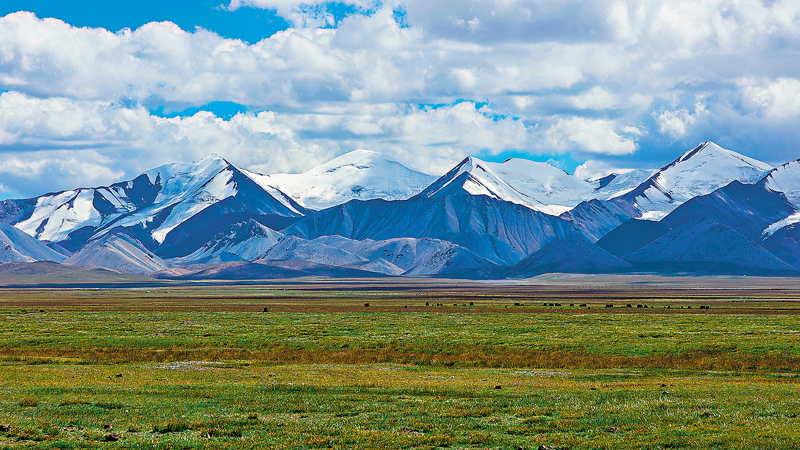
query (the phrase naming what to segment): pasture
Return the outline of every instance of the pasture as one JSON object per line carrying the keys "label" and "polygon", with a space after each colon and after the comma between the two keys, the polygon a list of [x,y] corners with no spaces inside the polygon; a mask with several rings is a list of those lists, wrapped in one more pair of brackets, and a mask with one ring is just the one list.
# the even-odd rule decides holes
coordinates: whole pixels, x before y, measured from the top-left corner
{"label": "pasture", "polygon": [[60,287],[0,290],[0,448],[499,448],[790,448],[800,446],[800,296],[791,281],[759,280],[689,279],[635,284],[629,280],[501,285],[423,280],[388,283],[377,281],[303,281],[277,284],[181,285],[93,289]]}

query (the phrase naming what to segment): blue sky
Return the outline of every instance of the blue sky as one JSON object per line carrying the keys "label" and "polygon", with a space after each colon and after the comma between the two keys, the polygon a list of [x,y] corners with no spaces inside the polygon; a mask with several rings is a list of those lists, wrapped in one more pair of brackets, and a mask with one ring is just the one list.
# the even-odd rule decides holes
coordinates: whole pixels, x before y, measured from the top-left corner
{"label": "blue sky", "polygon": [[166,1],[144,0],[133,2],[127,2],[100,0],[72,0],[68,1],[40,0],[13,1],[9,0],[0,4],[0,16],[19,11],[31,11],[40,17],[53,17],[78,27],[99,27],[116,32],[124,28],[135,29],[150,22],[171,21],[185,30],[193,30],[198,26],[225,37],[254,43],[271,36],[276,32],[289,28],[291,24],[272,10],[248,7],[243,7],[233,11],[226,10],[221,0],[170,0]]}
{"label": "blue sky", "polygon": [[547,162],[584,177],[621,169],[660,167],[706,139],[773,165],[798,158],[800,112],[800,5],[797,1],[721,0],[614,0],[543,2],[534,0],[392,1],[348,0],[337,3],[295,0],[189,0],[140,2],[6,0],[0,10],[0,198],[32,196],[79,185],[105,185],[161,164],[194,160],[215,152],[242,166],[265,173],[304,171],[343,153],[360,148],[378,151],[411,167],[434,174],[442,173],[468,154],[495,162],[518,156]]}

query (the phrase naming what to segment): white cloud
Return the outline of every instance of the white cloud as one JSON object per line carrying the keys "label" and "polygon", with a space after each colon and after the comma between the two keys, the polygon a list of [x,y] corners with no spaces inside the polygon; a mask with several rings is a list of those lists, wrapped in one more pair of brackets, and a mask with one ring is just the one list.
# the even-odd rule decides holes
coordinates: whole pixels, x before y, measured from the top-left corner
{"label": "white cloud", "polygon": [[580,110],[593,109],[601,110],[613,108],[617,103],[615,96],[602,87],[598,86],[594,86],[593,88],[572,98],[572,101],[575,108]]}
{"label": "white cloud", "polygon": [[775,80],[761,80],[750,78],[740,80],[741,97],[743,104],[749,109],[770,118],[784,119],[800,115],[800,80],[792,78],[783,78]]}
{"label": "white cloud", "polygon": [[[365,148],[381,151],[422,171],[444,171],[460,158],[483,151],[497,153],[508,149],[525,148],[530,142],[529,130],[520,121],[492,117],[492,111],[468,102],[443,107],[402,109],[395,105],[352,105],[346,108],[330,109],[323,113],[281,114],[269,111],[236,115],[226,121],[205,110],[187,117],[164,118],[150,115],[143,107],[129,107],[116,103],[59,98],[37,99],[14,91],[0,94],[0,150],[10,156],[4,159],[0,173],[12,173],[27,165],[24,175],[45,191],[74,187],[75,181],[108,184],[120,180],[122,176],[132,177],[144,170],[169,162],[194,160],[215,152],[244,167],[266,173],[304,171],[350,149]],[[53,171],[60,167],[65,176],[51,177]],[[35,150],[42,147],[54,149],[50,152]]]}
{"label": "white cloud", "polygon": [[[27,163],[30,167],[25,176],[38,182],[40,189],[53,190],[75,187],[73,174],[81,174],[79,179],[104,184],[119,181],[122,175],[132,177],[151,167],[176,161],[191,161],[215,152],[244,167],[265,173],[304,171],[350,149],[365,148],[380,151],[412,167],[427,172],[442,173],[463,157],[480,153],[497,154],[508,150],[544,152],[575,150],[601,154],[626,154],[636,149],[635,142],[612,121],[588,119],[563,119],[549,126],[526,126],[522,121],[496,115],[490,107],[467,102],[435,108],[405,108],[392,104],[374,105],[354,104],[317,113],[278,113],[269,111],[235,115],[228,121],[204,111],[185,117],[164,118],[150,115],[143,107],[130,107],[117,103],[59,98],[37,99],[14,91],[0,94],[0,150],[10,154],[0,172],[12,172]],[[49,178],[54,167],[62,167],[66,176]],[[52,153],[35,150],[42,147],[53,149]]]}
{"label": "white cloud", "polygon": [[659,131],[674,138],[683,138],[688,134],[692,126],[696,124],[707,112],[705,105],[700,99],[695,103],[695,109],[694,113],[690,113],[686,108],[681,108],[677,110],[666,110],[659,113],[655,113],[654,116],[659,127]]}
{"label": "white cloud", "polygon": [[610,120],[575,117],[566,119],[560,119],[543,134],[541,143],[542,147],[563,151],[570,150],[576,150],[591,153],[614,155],[621,155],[633,153],[638,148],[635,140],[630,136],[631,132],[638,129],[629,128],[627,133],[620,133],[619,126]]}
{"label": "white cloud", "polygon": [[[41,189],[54,190],[74,187],[75,181],[108,184],[119,180],[122,175],[132,176],[152,167],[176,161],[191,161],[215,152],[224,155],[245,166],[265,165],[273,171],[298,169],[300,162],[321,162],[327,159],[325,153],[336,149],[323,149],[312,143],[301,143],[293,131],[278,121],[275,113],[240,114],[227,121],[203,111],[188,117],[164,118],[150,115],[143,107],[130,108],[116,103],[58,98],[38,99],[14,92],[0,94],[0,150],[6,154],[0,166],[0,173],[23,175],[38,183]],[[57,167],[64,172],[62,177],[50,177]]]}
{"label": "white cloud", "polygon": [[[46,150],[5,155],[0,161],[0,175],[8,185],[3,187],[2,191],[20,196],[35,196],[50,191],[86,186],[95,186],[108,183],[109,180],[117,181],[123,176],[124,172],[110,167],[111,161],[105,156],[93,150]],[[77,180],[81,186],[75,185]]]}
{"label": "white cloud", "polygon": [[[66,149],[107,158],[87,181],[135,171],[165,162],[193,159],[214,151],[263,172],[301,170],[352,148],[369,148],[385,152],[413,166],[440,170],[466,154],[513,151],[535,154],[570,152],[579,155],[667,158],[673,155],[649,150],[662,145],[682,146],[689,140],[726,138],[729,146],[756,157],[793,154],[798,131],[786,124],[800,114],[800,70],[794,49],[800,46],[800,3],[795,1],[721,0],[617,0],[545,2],[538,0],[421,1],[417,0],[347,0],[339,2],[369,13],[353,14],[332,25],[328,2],[285,0],[231,0],[228,9],[249,6],[274,9],[296,26],[251,45],[201,30],[187,32],[170,23],[150,23],[138,29],[113,33],[103,29],[79,28],[54,19],[40,19],[27,12],[0,17],[0,90],[12,91],[0,96],[0,152],[18,158],[36,153],[42,160],[65,161]],[[236,102],[261,113],[239,115],[228,121],[203,112],[189,117],[166,119],[150,116],[148,108],[179,110],[216,101]],[[52,162],[45,183],[75,184],[52,175],[70,166]],[[394,11],[406,10],[408,28],[396,24]],[[768,151],[755,137],[776,136]],[[13,190],[19,185],[4,178],[3,183]]]}
{"label": "white cloud", "polygon": [[40,20],[28,13],[16,13],[0,18],[0,87],[37,96],[63,96],[87,100],[109,100],[130,97],[142,103],[166,104],[178,108],[201,105],[214,101],[232,101],[258,107],[282,106],[312,108],[321,103],[357,101],[381,102],[420,99],[503,97],[505,93],[567,88],[589,77],[604,76],[620,68],[624,61],[607,47],[590,44],[531,43],[524,45],[463,45],[449,40],[429,40],[421,29],[399,27],[390,8],[383,8],[368,16],[350,16],[335,29],[302,28],[284,31],[251,46],[204,31],[189,33],[170,23],[150,23],[138,29],[112,33],[102,29],[76,28],[55,19]]}
{"label": "white cloud", "polygon": [[71,100],[63,98],[33,98],[17,92],[7,92],[0,95],[0,146],[47,147],[101,147],[111,145],[128,145],[132,138],[148,132],[151,125],[147,122],[149,115],[143,108],[132,109],[120,108],[110,103]]}
{"label": "white cloud", "polygon": [[618,174],[626,173],[635,169],[620,168],[603,161],[590,159],[577,167],[574,172],[574,176],[586,180],[596,179],[613,173]]}

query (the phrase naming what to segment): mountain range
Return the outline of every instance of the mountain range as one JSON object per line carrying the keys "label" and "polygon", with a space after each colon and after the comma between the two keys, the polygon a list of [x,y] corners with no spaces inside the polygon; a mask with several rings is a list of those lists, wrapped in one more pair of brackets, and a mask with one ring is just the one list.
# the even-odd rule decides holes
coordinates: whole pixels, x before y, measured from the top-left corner
{"label": "mountain range", "polygon": [[0,263],[28,263],[38,261],[174,279],[255,279],[318,276],[332,277],[429,276],[460,278],[523,278],[550,272],[601,273],[627,272],[796,276],[800,273],[800,159],[775,167],[705,141],[660,169],[626,171],[584,181],[546,163],[514,158],[499,164],[469,157],[438,178],[408,168],[377,153],[364,150],[350,152],[304,173],[263,175],[242,169],[215,155],[187,164],[169,164],[109,186],[75,189],[27,199],[11,199],[0,202]]}

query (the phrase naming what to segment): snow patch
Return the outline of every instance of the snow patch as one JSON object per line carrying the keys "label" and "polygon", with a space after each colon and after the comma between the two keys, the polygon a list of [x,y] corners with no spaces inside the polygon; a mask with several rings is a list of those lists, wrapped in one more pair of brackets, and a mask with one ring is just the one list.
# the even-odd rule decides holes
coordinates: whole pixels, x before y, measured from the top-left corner
{"label": "snow patch", "polygon": [[768,237],[772,235],[779,230],[783,228],[800,222],[800,210],[791,215],[777,222],[772,224],[763,231],[762,237]]}

